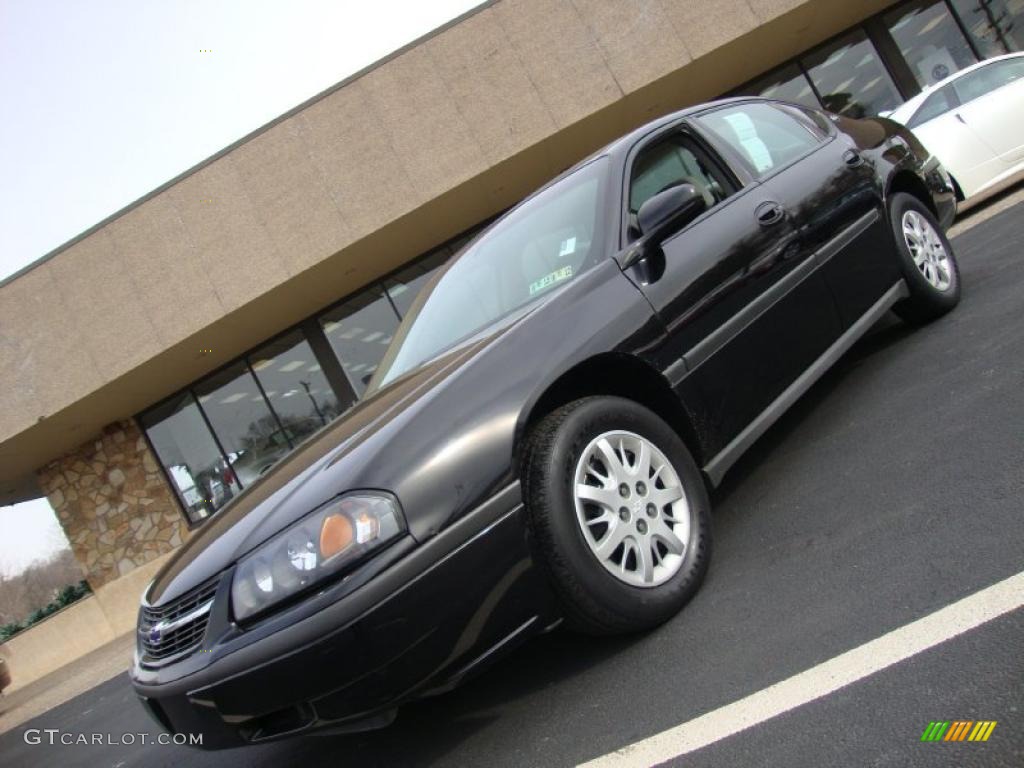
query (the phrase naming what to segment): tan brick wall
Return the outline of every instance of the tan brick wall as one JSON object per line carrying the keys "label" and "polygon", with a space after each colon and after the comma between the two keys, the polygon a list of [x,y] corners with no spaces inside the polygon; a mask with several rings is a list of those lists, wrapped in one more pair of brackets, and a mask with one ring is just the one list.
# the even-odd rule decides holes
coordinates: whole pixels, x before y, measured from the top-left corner
{"label": "tan brick wall", "polygon": [[37,474],[40,486],[53,507],[90,584],[95,589],[124,575],[178,546],[188,537],[187,525],[154,455],[134,421],[121,421],[104,428],[102,434],[42,468]]}

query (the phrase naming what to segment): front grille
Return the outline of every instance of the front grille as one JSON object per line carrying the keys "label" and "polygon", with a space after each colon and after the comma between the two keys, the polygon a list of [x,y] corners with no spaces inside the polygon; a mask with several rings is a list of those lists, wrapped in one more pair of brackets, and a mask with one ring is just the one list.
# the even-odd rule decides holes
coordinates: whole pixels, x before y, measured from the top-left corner
{"label": "front grille", "polygon": [[139,651],[141,663],[147,666],[161,666],[178,659],[193,651],[202,643],[206,630],[213,599],[218,587],[219,577],[192,590],[166,605],[158,607],[142,606],[138,626]]}

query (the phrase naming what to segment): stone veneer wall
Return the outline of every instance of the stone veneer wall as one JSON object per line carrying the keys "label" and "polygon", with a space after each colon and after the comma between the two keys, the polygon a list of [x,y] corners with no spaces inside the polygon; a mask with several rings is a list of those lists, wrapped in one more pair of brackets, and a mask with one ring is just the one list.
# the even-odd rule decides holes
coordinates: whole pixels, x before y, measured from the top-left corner
{"label": "stone veneer wall", "polygon": [[137,425],[132,421],[121,421],[106,427],[101,435],[37,471],[40,486],[54,509],[90,585],[95,589],[124,575],[158,556],[179,546],[188,536],[187,524],[154,456]]}

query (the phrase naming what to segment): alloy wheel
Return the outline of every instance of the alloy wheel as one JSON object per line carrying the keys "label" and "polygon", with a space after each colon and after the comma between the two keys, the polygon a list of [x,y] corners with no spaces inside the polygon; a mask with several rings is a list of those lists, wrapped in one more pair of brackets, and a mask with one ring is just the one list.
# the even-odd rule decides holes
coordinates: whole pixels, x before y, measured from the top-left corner
{"label": "alloy wheel", "polygon": [[952,283],[952,274],[953,268],[949,254],[939,235],[931,223],[917,211],[907,210],[902,217],[902,229],[905,240],[915,264],[930,285],[938,291],[947,291]]}
{"label": "alloy wheel", "polygon": [[575,471],[573,491],[577,519],[590,550],[606,570],[622,582],[637,587],[655,587],[671,579],[683,565],[690,535],[691,509],[677,471],[658,447],[642,436],[628,431],[610,431],[595,437],[582,452]]}

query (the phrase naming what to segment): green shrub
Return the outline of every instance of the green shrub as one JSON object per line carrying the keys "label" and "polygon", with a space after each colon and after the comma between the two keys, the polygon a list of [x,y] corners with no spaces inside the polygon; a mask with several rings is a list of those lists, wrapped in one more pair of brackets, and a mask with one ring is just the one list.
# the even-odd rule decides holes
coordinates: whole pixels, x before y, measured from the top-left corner
{"label": "green shrub", "polygon": [[58,591],[54,600],[50,605],[55,605],[59,608],[72,604],[90,592],[87,582],[83,580],[76,585],[67,585]]}
{"label": "green shrub", "polygon": [[13,622],[0,626],[0,642],[4,642],[11,637],[46,617],[77,601],[92,592],[88,584],[84,579],[73,585],[68,585],[57,591],[53,600],[46,605],[36,610],[23,622]]}
{"label": "green shrub", "polygon": [[10,622],[10,623],[0,626],[0,642],[3,642],[20,631],[24,628],[19,622]]}

